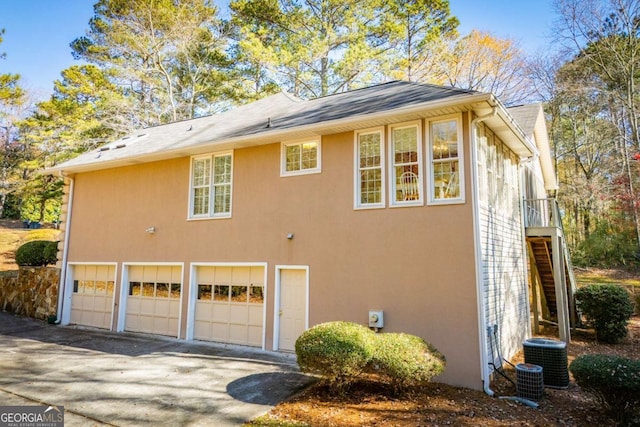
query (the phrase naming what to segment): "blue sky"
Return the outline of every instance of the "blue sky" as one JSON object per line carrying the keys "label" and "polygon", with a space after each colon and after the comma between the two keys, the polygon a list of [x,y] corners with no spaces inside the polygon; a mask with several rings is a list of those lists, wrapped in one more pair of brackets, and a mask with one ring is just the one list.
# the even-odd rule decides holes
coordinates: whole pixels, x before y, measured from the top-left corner
{"label": "blue sky", "polygon": [[[0,27],[5,29],[4,40],[0,47],[0,51],[7,54],[6,59],[0,61],[0,73],[16,73],[21,75],[24,86],[34,91],[39,98],[46,98],[52,91],[53,81],[59,78],[61,71],[77,62],[71,56],[69,43],[76,38],[83,35],[93,14],[93,5],[96,0],[0,0]],[[472,29],[489,31],[499,37],[508,37],[518,40],[525,50],[532,53],[549,45],[549,28],[554,18],[552,8],[552,0],[509,0],[505,1],[487,0],[450,0],[451,13],[460,19],[460,32],[466,34]],[[220,5],[227,2],[219,0]]]}

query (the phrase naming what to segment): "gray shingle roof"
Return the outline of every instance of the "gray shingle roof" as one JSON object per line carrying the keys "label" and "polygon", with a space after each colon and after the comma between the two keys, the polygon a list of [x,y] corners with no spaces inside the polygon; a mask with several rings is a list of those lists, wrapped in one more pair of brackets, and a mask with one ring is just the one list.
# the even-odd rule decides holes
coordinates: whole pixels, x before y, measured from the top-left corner
{"label": "gray shingle roof", "polygon": [[49,171],[99,169],[131,159],[158,158],[170,152],[185,155],[196,153],[212,145],[232,140],[261,137],[325,123],[354,118],[365,118],[376,114],[389,113],[399,110],[447,100],[463,103],[476,96],[490,95],[474,91],[400,81],[396,81],[306,101],[281,93],[219,114],[142,129],[98,149],[86,153],[50,169]]}
{"label": "gray shingle roof", "polygon": [[527,136],[532,136],[540,113],[541,104],[531,104],[507,108],[508,111],[518,123],[523,130]]}

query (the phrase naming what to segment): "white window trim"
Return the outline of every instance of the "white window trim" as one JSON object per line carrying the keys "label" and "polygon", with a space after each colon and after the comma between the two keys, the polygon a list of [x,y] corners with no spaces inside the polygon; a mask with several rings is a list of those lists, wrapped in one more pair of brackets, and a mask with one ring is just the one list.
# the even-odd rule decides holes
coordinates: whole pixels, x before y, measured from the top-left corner
{"label": "white window trim", "polygon": [[[437,119],[428,121],[426,127],[427,170],[428,176],[428,183],[427,187],[428,199],[427,205],[440,205],[465,204],[465,177],[464,172],[465,160],[463,138],[463,131],[461,114],[439,117]],[[434,181],[433,159],[431,145],[433,137],[431,133],[432,125],[436,123],[452,121],[453,119],[457,122],[458,156],[457,156],[459,171],[458,177],[460,190],[460,196],[456,198],[440,199],[435,199],[435,188],[432,184]]]}
{"label": "white window trim", "polygon": [[[197,220],[220,219],[232,218],[233,198],[234,166],[234,151],[224,151],[195,156],[192,156],[190,161],[189,182],[189,199],[187,216],[187,220]],[[215,162],[214,157],[231,155],[231,172],[229,212],[214,214],[213,211],[213,206],[215,197],[214,186],[214,172]],[[209,211],[207,214],[195,215],[193,213],[194,203],[193,180],[193,175],[194,161],[207,158],[211,160],[210,167],[210,181],[209,186],[210,190]]]}
{"label": "white window trim", "polygon": [[[423,158],[422,149],[423,143],[422,120],[416,120],[414,121],[400,123],[388,126],[387,140],[389,141],[388,146],[389,159],[387,163],[389,178],[389,207],[424,206],[424,175]],[[394,141],[392,136],[395,129],[409,128],[415,126],[417,137],[417,157],[419,176],[419,200],[395,201],[396,187],[394,155]]]}
{"label": "white window trim", "polygon": [[[303,139],[286,141],[281,142],[280,171],[280,176],[283,177],[303,175],[314,174],[321,173],[322,155],[322,151],[321,138],[307,138]],[[298,171],[286,171],[286,147],[292,145],[301,145],[305,143],[317,143],[317,163],[315,168],[296,170]]]}
{"label": "white window trim", "polygon": [[[385,137],[384,126],[379,127],[364,129],[354,132],[354,209],[358,210],[365,209],[375,209],[384,208],[386,205],[386,174]],[[378,203],[361,203],[360,191],[361,191],[360,183],[359,144],[359,135],[375,134],[373,133],[380,133],[380,158],[381,180],[381,201]]]}

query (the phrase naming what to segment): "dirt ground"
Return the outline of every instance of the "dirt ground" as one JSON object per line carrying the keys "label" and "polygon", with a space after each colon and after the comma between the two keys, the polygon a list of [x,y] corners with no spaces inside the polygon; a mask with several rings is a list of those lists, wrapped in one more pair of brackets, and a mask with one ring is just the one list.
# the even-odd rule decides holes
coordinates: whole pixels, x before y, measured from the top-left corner
{"label": "dirt ground", "polygon": [[[488,396],[483,392],[433,383],[421,390],[401,398],[393,398],[381,384],[363,380],[346,398],[333,395],[322,387],[315,385],[276,407],[268,414],[248,425],[287,426],[449,426],[614,426],[615,422],[604,414],[593,397],[575,384],[572,377],[569,387],[565,390],[546,388],[538,408],[534,409],[511,400]],[[616,354],[625,357],[636,359],[640,357],[640,316],[631,319],[629,336],[622,344],[610,345],[597,343],[593,331],[575,331],[568,347],[569,363],[577,356],[590,353]],[[491,386],[498,396],[515,396],[515,387],[506,379],[497,375]],[[557,339],[553,329],[548,328],[544,336]],[[505,369],[507,376],[515,380],[514,368]],[[523,355],[519,354],[511,362],[515,364],[523,362]]]}

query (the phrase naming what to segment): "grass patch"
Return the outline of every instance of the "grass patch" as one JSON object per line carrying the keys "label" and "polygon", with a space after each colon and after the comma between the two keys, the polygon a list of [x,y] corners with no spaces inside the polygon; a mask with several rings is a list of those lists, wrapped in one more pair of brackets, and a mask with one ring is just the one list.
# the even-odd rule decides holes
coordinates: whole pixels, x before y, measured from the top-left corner
{"label": "grass patch", "polygon": [[619,284],[629,286],[639,287],[638,291],[640,291],[640,273],[636,272],[620,270],[590,269],[581,269],[575,268],[574,272],[578,285],[583,286],[593,284]]}

